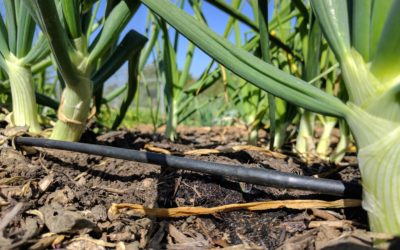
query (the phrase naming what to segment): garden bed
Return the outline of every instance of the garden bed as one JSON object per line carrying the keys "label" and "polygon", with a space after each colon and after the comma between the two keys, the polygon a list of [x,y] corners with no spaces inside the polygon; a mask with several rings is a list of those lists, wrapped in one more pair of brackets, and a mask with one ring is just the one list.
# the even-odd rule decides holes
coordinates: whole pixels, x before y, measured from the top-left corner
{"label": "garden bed", "polygon": [[[232,180],[188,171],[179,171],[159,166],[58,150],[38,149],[34,152],[19,151],[3,145],[0,160],[0,193],[1,219],[9,223],[0,223],[3,236],[0,240],[1,246],[39,249],[56,248],[79,249],[135,249],[140,248],[167,249],[207,249],[211,248],[248,249],[319,249],[330,246],[336,249],[340,246],[355,247],[370,247],[374,235],[368,233],[366,213],[360,208],[294,210],[285,208],[258,212],[241,210],[214,214],[176,218],[157,218],[138,215],[126,209],[118,214],[109,213],[109,209],[113,203],[134,203],[150,208],[167,208],[187,206],[215,207],[223,205],[258,201],[308,199],[333,201],[340,198],[304,191],[279,189],[255,185],[249,185]],[[165,140],[158,134],[152,134],[150,126],[139,126],[135,130],[110,132],[97,136],[92,133],[86,133],[82,141],[125,148],[161,152],[182,156],[190,150],[224,148],[245,143],[245,130],[237,127],[222,127],[180,128],[180,139],[174,143]],[[345,161],[349,166],[333,172],[334,166],[320,162],[305,165],[288,148],[283,155],[268,155],[262,151],[246,150],[184,157],[214,162],[266,168],[303,175],[324,175],[328,178],[359,183],[359,175],[354,156],[345,157]]]}

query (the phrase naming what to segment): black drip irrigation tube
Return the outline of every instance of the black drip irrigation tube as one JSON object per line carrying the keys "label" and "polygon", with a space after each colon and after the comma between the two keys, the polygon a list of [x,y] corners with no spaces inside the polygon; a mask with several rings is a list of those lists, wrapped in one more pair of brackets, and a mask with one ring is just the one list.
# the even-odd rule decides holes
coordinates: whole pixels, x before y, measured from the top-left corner
{"label": "black drip irrigation tube", "polygon": [[360,198],[362,190],[360,185],[334,180],[299,175],[260,168],[247,168],[240,166],[209,162],[180,157],[120,148],[108,146],[83,143],[59,141],[47,139],[26,137],[19,137],[15,139],[16,144],[21,145],[32,146],[72,151],[127,160],[166,166],[177,169],[187,170],[232,178],[238,181],[253,184],[282,188],[306,190],[318,193],[345,197]]}

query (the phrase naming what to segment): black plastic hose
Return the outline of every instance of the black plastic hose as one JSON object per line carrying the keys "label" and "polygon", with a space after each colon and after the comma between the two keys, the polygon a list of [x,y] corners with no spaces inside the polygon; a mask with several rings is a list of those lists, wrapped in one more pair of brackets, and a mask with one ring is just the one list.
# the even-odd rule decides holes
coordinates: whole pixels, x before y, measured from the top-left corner
{"label": "black plastic hose", "polygon": [[166,166],[174,168],[193,171],[232,178],[242,182],[253,184],[283,188],[306,190],[324,194],[357,198],[361,197],[361,186],[356,184],[341,182],[341,181],[303,176],[260,168],[247,168],[236,165],[230,165],[203,161],[180,157],[120,148],[108,146],[83,143],[69,142],[46,139],[25,137],[20,137],[15,140],[16,144],[23,145],[65,150],[84,153],[140,162]]}

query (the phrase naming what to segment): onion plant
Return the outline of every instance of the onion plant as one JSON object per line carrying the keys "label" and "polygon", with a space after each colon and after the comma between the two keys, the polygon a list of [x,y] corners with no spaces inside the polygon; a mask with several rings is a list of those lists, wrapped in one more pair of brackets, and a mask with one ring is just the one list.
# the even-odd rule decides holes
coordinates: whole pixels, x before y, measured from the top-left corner
{"label": "onion plant", "polygon": [[[188,44],[186,54],[186,58],[185,62],[184,67],[180,73],[177,67],[176,60],[177,46],[173,46],[166,23],[162,20],[160,21],[160,25],[163,35],[163,65],[165,77],[165,95],[167,99],[166,108],[167,114],[167,118],[165,134],[166,138],[171,140],[175,140],[177,135],[176,131],[179,120],[178,115],[178,101],[183,93],[183,90],[187,82],[190,68],[193,56],[195,46],[190,42]],[[176,35],[175,40],[179,39]]]}
{"label": "onion plant", "polygon": [[[264,101],[266,95],[262,90],[249,84],[246,80],[240,78],[221,67],[226,73],[224,74],[230,91],[230,100],[226,97],[226,102],[234,104],[234,108],[239,111],[239,116],[246,124],[248,131],[248,144],[256,145],[258,140],[258,131],[263,125],[263,120],[268,109],[270,106],[270,114],[274,115],[271,119],[272,128],[274,128],[274,124],[275,106],[274,97],[269,94],[268,98],[271,102],[268,103]],[[254,46],[252,53],[268,61],[270,60],[269,51],[268,18],[268,10],[266,9],[262,12],[258,12],[257,4],[252,3],[252,7],[254,16],[258,20],[258,24],[260,28],[260,38],[257,46]],[[238,20],[231,15],[230,21],[233,21],[233,29],[235,36],[235,40],[236,46],[242,45],[241,34]],[[232,8],[235,10],[239,10],[243,6],[242,1],[232,1]],[[265,1],[258,3],[267,6]]]}
{"label": "onion plant", "polygon": [[[310,20],[304,22],[310,26],[308,30],[306,29],[298,33],[302,34],[303,51],[303,55],[305,59],[304,65],[304,69],[302,73],[302,78],[306,81],[310,81],[317,76],[320,69],[319,64],[320,64],[321,44],[322,32],[319,25],[314,16],[311,16]],[[315,113],[306,110],[300,109],[300,119],[295,149],[301,156],[307,160],[309,159],[309,157],[315,154],[314,133]],[[318,85],[318,81],[315,81],[314,85]]]}
{"label": "onion plant", "polygon": [[[155,86],[155,100],[153,100],[153,96],[151,94],[151,90],[144,73],[143,72],[145,65],[149,58],[151,53],[153,52],[157,44],[158,47],[158,39],[160,31],[160,27],[154,15],[150,11],[148,14],[146,29],[146,32],[149,38],[149,41],[146,46],[140,58],[138,69],[140,76],[140,80],[142,81],[142,85],[144,86],[150,108],[150,116],[153,127],[153,132],[156,132],[159,122],[160,96],[160,86]],[[157,65],[156,56],[154,56],[152,67],[154,70],[155,80],[157,83],[160,82],[160,75],[159,68]],[[137,117],[140,117],[139,110],[139,105],[141,102],[140,97],[138,92],[136,100],[137,113]]]}
{"label": "onion plant", "polygon": [[[300,120],[296,142],[295,150],[307,163],[317,158],[335,163],[339,163],[343,158],[349,143],[349,131],[345,122],[334,117],[319,115],[309,111],[301,109],[300,116]],[[319,27],[319,23],[314,21],[315,19],[313,15],[310,25],[309,35],[304,36],[303,41],[304,45],[303,50],[305,61],[304,69],[302,73],[302,78],[314,86],[322,89],[327,93],[340,97],[343,101],[347,100],[345,96],[347,95],[345,88],[340,87],[342,80],[340,76],[340,71],[337,67],[337,62],[334,57],[333,53],[327,45],[325,41],[321,41],[322,32]],[[333,151],[331,149],[331,144],[332,132],[339,123],[340,131],[340,139]],[[316,124],[322,129],[320,137],[317,144],[314,136]],[[324,72],[317,74],[320,70]]]}
{"label": "onion plant", "polygon": [[[223,67],[219,67],[206,79],[221,79],[225,87],[225,100],[231,100],[224,105],[222,109],[233,108],[237,110],[239,118],[245,123],[249,130],[248,143],[253,144],[257,142],[258,129],[262,127],[265,120],[265,114],[269,113],[269,126],[271,138],[271,147],[280,148],[285,141],[287,128],[296,113],[294,108],[286,109],[287,103],[281,100],[277,100],[278,106],[276,110],[274,96],[265,93],[241,80],[236,77]],[[293,17],[299,16],[300,12],[287,1],[275,14],[268,23],[268,9],[260,11],[259,4],[267,5],[265,1],[250,1],[249,3],[253,10],[255,21],[243,15],[240,10],[244,5],[244,1],[238,0],[228,4],[223,1],[209,1],[211,4],[230,15],[223,37],[227,37],[233,29],[236,46],[240,46],[241,34],[238,23],[240,21],[244,23],[252,29],[250,33],[253,37],[242,47],[250,51],[264,60],[270,61],[270,57],[277,57],[276,54],[280,53],[281,63],[277,63],[277,67],[287,67],[287,57],[282,55],[293,55],[291,48],[277,34],[276,29],[280,29],[283,26],[287,27]],[[215,80],[211,85],[211,81],[206,84],[200,80],[197,84],[191,86],[190,90],[197,93],[199,88],[200,92],[216,83]],[[199,5],[199,1],[191,1],[195,7]],[[269,34],[268,25],[274,34]],[[279,127],[275,134],[275,126]],[[270,37],[272,47],[270,48]],[[268,102],[265,101],[267,96]]]}
{"label": "onion plant", "polygon": [[[301,76],[306,81],[313,81],[313,85],[320,88],[321,84],[313,78],[320,77],[318,73],[320,68],[319,61],[326,62],[321,64],[321,70],[336,64],[336,60],[328,55],[332,55],[328,47],[324,45],[323,55],[320,59],[321,30],[315,19],[310,20],[309,7],[300,1],[290,1],[282,0],[274,2],[272,19],[268,22],[268,4],[264,1],[249,1],[250,5],[253,9],[253,17],[259,20],[257,24],[242,14],[234,1],[229,5],[223,1],[209,1],[213,5],[230,14],[235,21],[240,20],[251,27],[255,33],[261,36],[260,42],[262,55],[267,62],[271,62],[284,71]],[[326,159],[330,151],[331,142],[330,137],[333,130],[337,123],[337,119],[332,117],[317,116],[323,125],[323,133],[317,146],[314,141],[314,125],[317,121],[315,113],[303,109],[299,114],[298,109],[282,100],[269,95],[268,100],[270,139],[270,148],[280,149],[288,140],[288,127],[295,121],[298,114],[301,116],[295,148],[296,152],[303,156],[307,161],[315,157]],[[250,129],[248,142],[254,144],[257,140],[257,128],[261,127],[262,115],[266,113],[265,100],[265,96],[259,91],[250,91],[248,85],[243,85],[237,93],[237,97],[232,99],[232,103],[238,103],[235,107]],[[342,143],[346,140],[341,140],[340,148],[336,148],[331,160],[337,162],[342,159],[347,143]],[[333,86],[337,81],[332,82],[330,79],[338,76],[332,72],[325,81],[324,87],[325,91],[332,90]],[[270,45],[270,37],[275,38],[279,43]],[[272,28],[268,33],[269,23]],[[296,16],[295,23],[291,20]],[[236,44],[239,39],[235,38]],[[298,55],[303,55],[300,59]],[[324,77],[328,73],[324,72]]]}
{"label": "onion plant", "polygon": [[[260,42],[261,52],[261,57],[268,62],[274,61],[276,66],[290,71],[289,65],[293,64],[288,62],[288,58],[295,58],[297,57],[290,46],[287,45],[291,26],[290,22],[295,17],[301,17],[301,11],[304,7],[301,1],[292,1],[283,0],[276,3],[272,18],[268,23],[268,4],[264,1],[251,1],[249,2],[253,10],[255,21],[244,15],[234,5],[230,5],[222,0],[212,1],[206,0],[211,4],[245,24],[261,36]],[[296,114],[296,110],[294,106],[288,104],[282,99],[276,99],[273,95],[269,94],[267,96],[268,103],[267,107],[268,111],[270,139],[270,148],[281,148],[286,141],[287,137],[287,129]],[[250,127],[249,142],[254,145],[257,133],[256,130],[261,127],[261,115],[267,112],[265,108],[259,108],[257,115],[252,115],[256,120],[248,117],[244,120],[253,120]],[[259,103],[261,106],[264,94],[260,92],[261,96]],[[257,7],[262,5],[264,9]]]}
{"label": "onion plant", "polygon": [[[248,143],[256,146],[258,138],[258,130],[263,126],[262,122],[268,108],[268,104],[263,101],[265,94],[260,89],[253,86],[243,79],[239,78],[230,71],[226,70],[222,65],[220,68],[223,73],[222,76],[222,81],[224,85],[225,93],[224,97],[226,104],[223,108],[223,111],[230,104],[232,104],[230,108],[237,110],[239,118],[245,123],[248,131]],[[224,37],[227,37],[231,30],[234,32],[234,37],[236,46],[242,46],[242,39],[238,20],[232,15],[229,20],[224,33]],[[262,50],[259,48],[269,48],[269,46],[262,46],[260,38],[259,42],[254,44],[249,52],[251,52],[261,57],[261,53],[267,55],[265,60],[268,60],[269,51]],[[243,6],[242,0],[232,1],[231,7],[234,10],[240,10]],[[268,28],[266,27],[262,30],[266,32],[260,35],[261,37],[268,36]],[[254,13],[257,17],[257,8],[253,7]],[[264,24],[267,17],[264,18],[259,21]],[[246,44],[250,44],[251,41],[247,41]],[[265,42],[268,43],[269,39]]]}
{"label": "onion plant", "polygon": [[[400,40],[400,33],[397,26],[400,21],[400,1],[379,1],[311,0],[313,12],[320,24],[325,38],[339,63],[349,99],[346,103],[339,99],[311,85],[299,78],[282,71],[227,41],[166,0],[142,0],[143,3],[173,26],[186,37],[224,66],[258,87],[307,110],[326,115],[345,119],[354,135],[358,148],[358,157],[363,187],[363,208],[368,212],[371,230],[400,235],[400,169],[400,126],[399,97],[400,83],[399,79],[400,51],[398,44]],[[365,33],[365,26],[369,27]]]}
{"label": "onion plant", "polygon": [[[102,88],[102,83],[120,67],[126,60],[134,55],[138,57],[140,51],[147,39],[134,31],[129,31],[117,47],[113,48],[122,30],[139,7],[140,3],[135,1],[112,1],[113,8],[108,13],[97,35],[92,35],[94,21],[90,11],[94,1],[64,0],[24,0],[25,4],[39,24],[49,43],[55,63],[65,85],[58,110],[58,120],[54,127],[51,138],[70,141],[75,141],[79,140],[84,129],[89,115],[93,93]],[[131,63],[138,65],[134,59]]]}
{"label": "onion plant", "polygon": [[[99,111],[97,118],[97,122],[100,123],[106,127],[109,127],[113,130],[117,129],[123,122],[127,114],[129,113],[134,115],[131,120],[137,120],[140,116],[139,109],[139,105],[142,101],[140,97],[141,84],[147,92],[149,90],[146,77],[143,73],[145,65],[154,49],[156,43],[159,36],[160,27],[154,19],[154,15],[149,12],[147,16],[146,30],[146,34],[149,40],[140,54],[140,57],[134,54],[128,59],[128,78],[127,83],[114,89],[110,92],[103,96],[104,90],[104,83],[98,84],[94,93],[96,102],[96,110]],[[118,2],[116,1],[109,1],[107,4],[106,13],[102,20],[104,22],[112,9]],[[153,122],[157,123],[157,119],[158,111],[153,113],[153,106],[151,103],[152,99],[150,95],[148,95],[150,103],[150,115]],[[111,103],[116,100],[122,100],[120,107],[109,107]],[[129,110],[134,99],[136,100],[136,108],[135,112]],[[100,109],[103,104],[105,105],[106,109]],[[125,50],[125,46],[119,46],[119,48]],[[111,55],[112,50],[107,54]],[[126,51],[121,51],[122,55]],[[128,122],[123,125],[127,126]],[[96,5],[100,5],[98,1]]]}
{"label": "onion plant", "polygon": [[49,54],[49,47],[42,35],[34,39],[35,35],[36,25],[27,8],[23,5],[21,0],[4,0],[5,22],[0,14],[0,67],[5,71],[8,76],[11,89],[12,101],[12,122],[18,126],[29,126],[29,132],[40,132],[41,130],[38,120],[38,114],[35,93],[34,83],[32,75],[32,65],[37,64]]}

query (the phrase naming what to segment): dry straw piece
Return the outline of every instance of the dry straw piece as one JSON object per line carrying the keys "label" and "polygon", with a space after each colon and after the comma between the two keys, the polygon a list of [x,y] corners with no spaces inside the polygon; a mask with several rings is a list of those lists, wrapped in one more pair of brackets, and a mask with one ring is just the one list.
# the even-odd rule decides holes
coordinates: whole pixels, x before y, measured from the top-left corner
{"label": "dry straw piece", "polygon": [[231,204],[209,208],[203,207],[188,207],[166,208],[148,208],[139,204],[127,204],[129,203],[114,204],[110,207],[109,212],[110,215],[118,215],[122,209],[128,209],[133,210],[134,213],[144,216],[163,217],[183,217],[197,215],[203,215],[234,211],[238,210],[259,211],[286,208],[292,209],[331,208],[340,208],[357,207],[361,206],[361,200],[355,199],[342,199],[333,201],[311,200],[288,200],[274,201],[254,202],[239,204]]}

